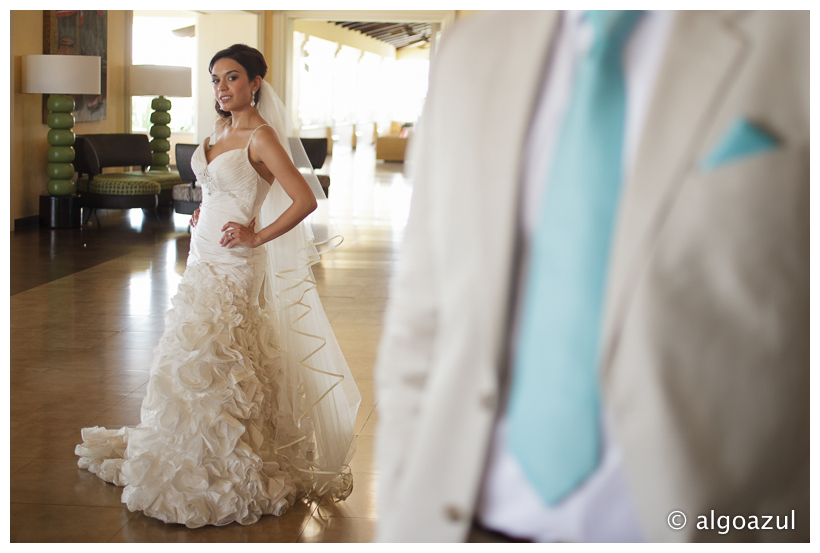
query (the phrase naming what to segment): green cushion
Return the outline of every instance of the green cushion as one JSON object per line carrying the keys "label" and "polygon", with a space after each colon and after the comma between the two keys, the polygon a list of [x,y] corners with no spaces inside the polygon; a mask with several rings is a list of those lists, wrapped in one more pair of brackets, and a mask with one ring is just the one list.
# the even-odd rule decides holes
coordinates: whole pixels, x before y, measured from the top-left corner
{"label": "green cushion", "polygon": [[140,172],[139,174],[127,173],[104,173],[96,176],[90,184],[86,176],[79,179],[76,184],[77,190],[96,194],[129,196],[138,195],[158,195],[161,191],[161,186],[152,176],[150,177]]}
{"label": "green cushion", "polygon": [[171,189],[176,185],[186,183],[186,181],[181,178],[178,172],[170,171],[148,171],[143,173],[142,171],[130,171],[123,174],[138,176],[147,176],[160,184],[162,190]]}

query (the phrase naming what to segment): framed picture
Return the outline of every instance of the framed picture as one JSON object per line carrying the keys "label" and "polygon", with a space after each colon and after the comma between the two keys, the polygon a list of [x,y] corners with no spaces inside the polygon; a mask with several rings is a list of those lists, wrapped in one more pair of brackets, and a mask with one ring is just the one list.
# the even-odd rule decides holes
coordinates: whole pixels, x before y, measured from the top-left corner
{"label": "framed picture", "polygon": [[[90,121],[106,120],[107,28],[107,10],[44,10],[43,27],[43,54],[62,55],[92,55],[101,57],[101,95],[72,95],[75,101],[74,117],[76,123]],[[43,121],[45,124],[48,111],[46,106],[47,95],[43,97]]]}

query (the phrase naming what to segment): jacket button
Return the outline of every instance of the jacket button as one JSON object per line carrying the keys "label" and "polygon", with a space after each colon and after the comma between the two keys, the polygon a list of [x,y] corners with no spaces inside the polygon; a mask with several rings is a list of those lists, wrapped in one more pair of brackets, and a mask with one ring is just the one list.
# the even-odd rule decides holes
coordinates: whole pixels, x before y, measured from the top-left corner
{"label": "jacket button", "polygon": [[495,411],[497,404],[495,394],[485,394],[481,399],[481,406],[486,409],[490,411]]}
{"label": "jacket button", "polygon": [[452,506],[446,506],[445,509],[445,514],[448,520],[452,522],[457,522],[461,521],[464,517],[463,513],[458,507]]}

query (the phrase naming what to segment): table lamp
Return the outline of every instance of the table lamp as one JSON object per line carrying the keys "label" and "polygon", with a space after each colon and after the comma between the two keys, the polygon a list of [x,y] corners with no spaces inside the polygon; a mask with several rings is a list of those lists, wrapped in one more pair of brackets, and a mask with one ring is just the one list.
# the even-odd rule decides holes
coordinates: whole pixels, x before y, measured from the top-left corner
{"label": "table lamp", "polygon": [[154,111],[151,115],[150,120],[152,124],[150,131],[153,163],[149,170],[169,171],[170,155],[169,156],[171,130],[168,125],[172,119],[170,115],[171,101],[165,96],[176,97],[192,97],[191,78],[191,68],[177,66],[133,65],[130,72],[131,96],[158,96],[152,100],[151,106]]}
{"label": "table lamp", "polygon": [[22,59],[22,80],[24,93],[50,94],[46,104],[50,112],[47,117],[47,123],[50,129],[47,138],[49,144],[47,173],[49,177],[47,188],[49,194],[56,197],[71,196],[74,191],[73,177],[75,172],[72,163],[75,157],[73,146],[75,138],[72,128],[75,124],[73,113],[75,100],[68,94],[101,94],[101,58],[97,56],[71,55],[24,55]]}

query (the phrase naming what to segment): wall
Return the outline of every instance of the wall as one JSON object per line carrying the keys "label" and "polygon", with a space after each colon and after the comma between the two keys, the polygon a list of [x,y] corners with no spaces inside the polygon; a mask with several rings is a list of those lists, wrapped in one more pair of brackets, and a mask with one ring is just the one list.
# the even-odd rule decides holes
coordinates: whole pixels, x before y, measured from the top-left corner
{"label": "wall", "polygon": [[254,14],[227,14],[198,14],[196,23],[197,47],[198,58],[195,70],[195,81],[197,85],[197,116],[196,143],[202,143],[213,131],[217,116],[214,107],[215,100],[211,83],[208,72],[208,66],[213,55],[225,48],[237,43],[242,43],[257,48],[259,44],[258,29],[258,16]]}
{"label": "wall", "polygon": [[[263,21],[264,47],[262,52],[266,60],[269,64],[269,72],[265,79],[273,85],[273,72],[269,62],[274,59],[274,42],[273,37],[274,31],[273,10],[265,10],[262,16]],[[276,91],[276,87],[274,84],[274,88]],[[277,91],[280,95],[282,94],[278,91]]]}
{"label": "wall", "polygon": [[394,59],[396,58],[396,49],[392,45],[360,33],[326,21],[296,20],[294,24],[294,30],[305,34],[365,51],[371,52],[378,55]]}
{"label": "wall", "polygon": [[480,13],[485,10],[456,10],[455,15],[457,21],[463,18],[471,16],[475,14]]}
{"label": "wall", "polygon": [[420,47],[406,48],[396,51],[396,60],[413,59],[429,60],[429,62],[431,49],[429,46],[425,48]]}
{"label": "wall", "polygon": [[[42,94],[22,94],[21,72],[23,55],[42,54],[43,30],[43,11],[39,10],[11,11],[12,41],[11,54],[12,58],[11,77],[13,83],[11,145],[10,215],[9,220],[10,230],[13,230],[14,220],[39,214],[39,196],[46,193],[46,172],[48,143],[45,138],[49,128],[42,121]],[[77,134],[126,132],[127,109],[125,91],[126,37],[130,35],[127,28],[130,23],[130,12],[108,10],[107,93],[106,120],[76,124],[73,130]]]}

